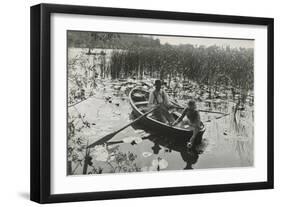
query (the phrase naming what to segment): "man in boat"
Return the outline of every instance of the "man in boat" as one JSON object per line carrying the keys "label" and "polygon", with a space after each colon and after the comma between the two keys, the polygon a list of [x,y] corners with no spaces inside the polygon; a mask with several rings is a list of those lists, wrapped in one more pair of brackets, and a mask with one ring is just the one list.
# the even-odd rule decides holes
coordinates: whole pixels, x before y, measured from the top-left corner
{"label": "man in boat", "polygon": [[161,80],[156,80],[154,86],[155,84],[155,88],[154,90],[150,92],[149,97],[148,105],[149,107],[153,107],[158,106],[158,107],[154,112],[153,114],[156,119],[164,123],[167,123],[171,125],[174,121],[174,119],[172,115],[170,114],[168,110],[173,106],[170,102],[168,96],[165,91],[161,89],[162,84]]}
{"label": "man in boat", "polygon": [[190,140],[187,144],[188,149],[189,148],[193,148],[192,147],[196,141],[196,137],[202,126],[201,125],[201,119],[199,113],[196,109],[196,104],[194,100],[190,100],[188,103],[188,105],[183,111],[181,115],[173,124],[174,127],[176,125],[183,121],[181,120],[186,116],[187,118],[188,119],[181,124],[187,124],[192,128],[193,132],[193,134]]}

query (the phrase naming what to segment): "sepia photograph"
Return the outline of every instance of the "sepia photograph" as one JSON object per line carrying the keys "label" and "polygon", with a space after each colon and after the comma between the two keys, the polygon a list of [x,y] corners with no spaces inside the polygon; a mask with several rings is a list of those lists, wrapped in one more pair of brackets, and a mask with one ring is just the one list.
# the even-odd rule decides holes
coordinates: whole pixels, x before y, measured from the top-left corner
{"label": "sepia photograph", "polygon": [[255,159],[254,154],[254,108],[255,104],[254,87],[254,39],[210,37],[143,34],[115,33],[96,31],[83,31],[67,30],[67,37],[67,148],[67,176],[118,173],[134,173],[145,172],[156,173],[172,170],[204,170],[253,167]]}

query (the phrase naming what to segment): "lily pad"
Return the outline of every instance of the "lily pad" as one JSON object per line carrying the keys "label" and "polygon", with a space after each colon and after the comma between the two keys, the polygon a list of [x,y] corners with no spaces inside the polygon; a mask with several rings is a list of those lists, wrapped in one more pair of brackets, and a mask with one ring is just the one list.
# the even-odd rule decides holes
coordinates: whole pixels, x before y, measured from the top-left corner
{"label": "lily pad", "polygon": [[128,138],[124,138],[122,141],[125,143],[131,143],[133,141],[132,137],[127,137]]}
{"label": "lily pad", "polygon": [[138,137],[126,137],[128,138],[124,138],[122,141],[125,143],[133,143],[134,141],[134,144],[138,144],[142,142],[142,138]]}
{"label": "lily pad", "polygon": [[152,166],[158,169],[159,168],[160,170],[165,169],[168,167],[168,163],[165,159],[158,157],[158,158],[153,160],[152,162]]}
{"label": "lily pad", "polygon": [[153,154],[150,152],[144,152],[142,153],[143,157],[145,157],[146,158],[151,156]]}
{"label": "lily pad", "polygon": [[144,133],[145,131],[141,129],[136,129],[135,132],[138,133]]}
{"label": "lily pad", "polygon": [[138,137],[135,137],[134,140],[136,143],[137,144],[141,143],[143,141],[142,138]]}
{"label": "lily pad", "polygon": [[97,161],[103,161],[103,162],[107,161],[107,160],[109,156],[109,154],[106,148],[107,147],[105,147],[101,145],[97,145],[99,146],[95,146],[93,150],[90,154],[93,158],[94,159]]}

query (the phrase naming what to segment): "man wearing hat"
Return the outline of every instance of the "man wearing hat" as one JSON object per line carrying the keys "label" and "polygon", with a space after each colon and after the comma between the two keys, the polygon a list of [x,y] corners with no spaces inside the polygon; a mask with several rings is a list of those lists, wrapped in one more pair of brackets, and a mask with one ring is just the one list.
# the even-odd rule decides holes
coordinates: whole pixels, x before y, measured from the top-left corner
{"label": "man wearing hat", "polygon": [[157,120],[162,121],[160,122],[172,124],[174,121],[174,120],[173,116],[169,113],[168,109],[172,107],[173,106],[170,102],[168,96],[165,91],[161,89],[162,84],[161,80],[156,80],[154,85],[155,87],[155,89],[154,90],[150,92],[148,105],[151,107],[160,106],[154,112],[153,114]]}

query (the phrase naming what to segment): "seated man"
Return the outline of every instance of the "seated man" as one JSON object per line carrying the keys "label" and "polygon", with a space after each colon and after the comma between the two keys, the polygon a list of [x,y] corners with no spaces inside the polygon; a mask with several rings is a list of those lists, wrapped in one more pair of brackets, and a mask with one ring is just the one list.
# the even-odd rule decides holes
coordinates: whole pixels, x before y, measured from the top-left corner
{"label": "seated man", "polygon": [[191,100],[188,103],[188,107],[185,108],[181,115],[173,124],[174,125],[176,125],[182,121],[185,116],[187,117],[187,121],[186,122],[193,130],[193,134],[190,140],[187,144],[187,147],[191,148],[195,142],[196,135],[197,135],[201,128],[201,121],[199,113],[196,109],[196,106],[195,101]]}
{"label": "seated man", "polygon": [[153,114],[157,120],[162,122],[171,124],[175,121],[174,120],[173,116],[169,113],[168,109],[172,106],[165,91],[161,89],[162,84],[161,81],[162,80],[156,80],[154,86],[155,84],[155,90],[151,91],[149,97],[148,106],[151,107],[159,106],[154,112]]}

